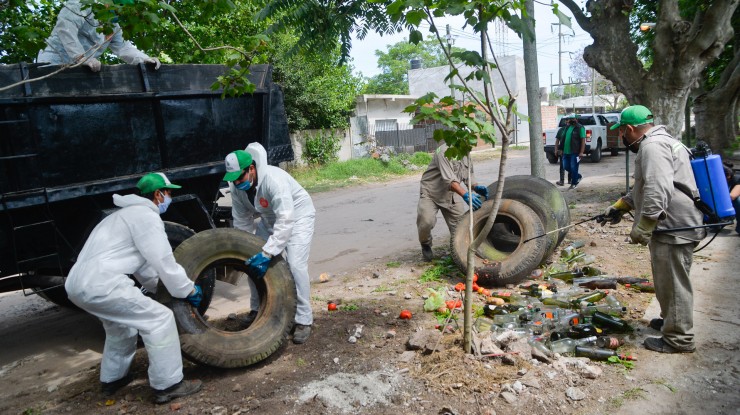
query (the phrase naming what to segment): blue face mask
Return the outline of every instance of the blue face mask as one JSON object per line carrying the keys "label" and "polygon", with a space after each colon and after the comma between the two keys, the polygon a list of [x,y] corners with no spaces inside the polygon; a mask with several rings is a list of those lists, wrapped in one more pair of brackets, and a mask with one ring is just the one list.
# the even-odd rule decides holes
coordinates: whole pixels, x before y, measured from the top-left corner
{"label": "blue face mask", "polygon": [[235,186],[236,188],[240,190],[247,191],[251,188],[251,183],[249,180],[245,180],[245,181]]}
{"label": "blue face mask", "polygon": [[164,201],[158,205],[160,215],[166,212],[172,200],[171,197],[165,194],[164,197]]}

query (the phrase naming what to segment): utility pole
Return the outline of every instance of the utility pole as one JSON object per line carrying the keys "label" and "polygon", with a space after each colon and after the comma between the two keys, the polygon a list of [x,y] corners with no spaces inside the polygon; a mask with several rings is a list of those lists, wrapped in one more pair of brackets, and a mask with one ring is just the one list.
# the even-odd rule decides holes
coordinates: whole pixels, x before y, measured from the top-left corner
{"label": "utility pole", "polygon": [[540,100],[539,93],[539,82],[536,39],[534,27],[534,0],[525,0],[525,5],[527,16],[525,23],[530,29],[533,35],[532,40],[523,35],[523,53],[525,72],[525,77],[527,104],[529,119],[528,129],[529,129],[531,168],[531,175],[536,176],[541,178],[545,178],[544,154],[544,146],[540,138],[542,135],[542,121]]}
{"label": "utility pole", "polygon": [[592,114],[596,114],[595,107],[595,95],[596,83],[595,68],[592,68],[592,89],[591,93],[592,109]]}

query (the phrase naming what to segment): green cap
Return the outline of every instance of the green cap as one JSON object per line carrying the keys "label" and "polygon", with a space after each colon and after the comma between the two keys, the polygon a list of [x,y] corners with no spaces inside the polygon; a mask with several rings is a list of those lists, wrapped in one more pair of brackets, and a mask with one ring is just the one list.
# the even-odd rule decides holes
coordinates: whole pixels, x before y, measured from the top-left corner
{"label": "green cap", "polygon": [[137,184],[137,188],[141,191],[142,194],[146,194],[155,192],[155,191],[163,188],[172,189],[177,189],[181,188],[181,186],[171,183],[164,173],[149,173],[141,178]]}
{"label": "green cap", "polygon": [[636,126],[654,122],[653,121],[653,115],[647,107],[640,105],[634,105],[626,108],[621,112],[620,121],[612,126],[609,130],[614,130],[624,125],[629,125]]}
{"label": "green cap", "polygon": [[243,150],[237,150],[228,154],[225,159],[226,173],[222,180],[229,182],[237,180],[241,175],[243,170],[252,164],[252,156],[247,152]]}

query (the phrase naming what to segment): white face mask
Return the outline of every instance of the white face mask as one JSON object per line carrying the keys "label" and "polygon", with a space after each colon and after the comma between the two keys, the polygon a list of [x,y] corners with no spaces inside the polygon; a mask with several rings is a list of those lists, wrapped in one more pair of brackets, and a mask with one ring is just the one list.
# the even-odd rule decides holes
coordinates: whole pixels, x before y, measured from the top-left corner
{"label": "white face mask", "polygon": [[164,198],[163,202],[161,202],[158,206],[160,215],[166,212],[172,200],[171,197],[163,193],[162,193]]}

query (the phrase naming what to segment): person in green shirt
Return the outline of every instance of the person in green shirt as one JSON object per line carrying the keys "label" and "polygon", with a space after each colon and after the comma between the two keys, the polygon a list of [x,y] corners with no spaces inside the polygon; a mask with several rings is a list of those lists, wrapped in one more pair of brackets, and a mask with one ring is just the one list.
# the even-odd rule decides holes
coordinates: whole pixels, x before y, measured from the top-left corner
{"label": "person in green shirt", "polygon": [[[562,139],[562,161],[564,170],[569,172],[571,179],[571,185],[569,189],[575,189],[581,181],[582,176],[579,172],[579,168],[580,160],[584,157],[585,149],[585,136],[586,138],[585,128],[580,124],[575,116],[568,119],[568,124],[560,129],[565,129],[564,133],[558,132],[558,141]],[[557,149],[561,142],[556,142]]]}

